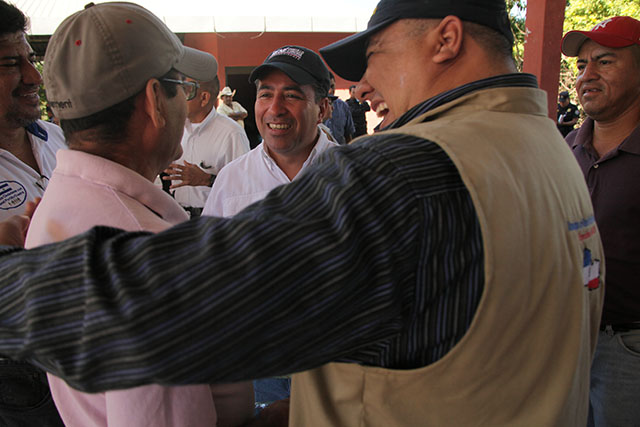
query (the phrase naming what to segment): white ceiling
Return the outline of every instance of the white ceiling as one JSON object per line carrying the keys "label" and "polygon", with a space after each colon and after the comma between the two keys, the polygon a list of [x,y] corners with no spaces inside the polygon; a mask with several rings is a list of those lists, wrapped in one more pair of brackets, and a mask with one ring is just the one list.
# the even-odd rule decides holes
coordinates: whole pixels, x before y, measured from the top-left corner
{"label": "white ceiling", "polygon": [[[212,32],[293,32],[355,32],[364,30],[377,0],[325,0],[321,1],[299,0],[238,0],[234,1],[206,0],[140,0],[136,2],[145,7],[164,20],[171,30],[177,33]],[[30,34],[39,35],[52,34],[62,20],[68,16],[84,8],[88,0],[10,0],[31,19]]]}

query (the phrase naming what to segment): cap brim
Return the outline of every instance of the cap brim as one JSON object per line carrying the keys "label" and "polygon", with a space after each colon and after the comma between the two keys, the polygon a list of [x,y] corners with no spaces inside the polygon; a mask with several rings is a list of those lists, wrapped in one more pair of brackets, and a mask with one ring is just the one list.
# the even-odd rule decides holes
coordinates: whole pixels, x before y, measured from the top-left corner
{"label": "cap brim", "polygon": [[316,78],[307,72],[298,67],[292,65],[288,63],[280,62],[268,62],[270,63],[261,65],[254,69],[250,75],[249,80],[252,84],[270,69],[276,69],[281,71],[288,75],[292,80],[301,85],[313,84],[317,82]]}
{"label": "cap brim", "polygon": [[217,75],[218,64],[214,56],[205,52],[185,46],[183,56],[173,68],[189,78],[199,81],[206,82],[214,80]]}
{"label": "cap brim", "polygon": [[627,47],[633,44],[631,40],[605,33],[586,31],[579,31],[570,31],[563,37],[561,50],[564,55],[571,57],[578,56],[581,47],[586,40],[590,39],[599,44],[606,47],[617,48]]}
{"label": "cap brim", "polygon": [[334,72],[342,78],[351,81],[357,82],[362,78],[367,67],[366,54],[366,50],[369,39],[373,34],[394,22],[397,18],[390,18],[366,29],[366,30],[338,41],[320,49],[319,51],[325,61]]}

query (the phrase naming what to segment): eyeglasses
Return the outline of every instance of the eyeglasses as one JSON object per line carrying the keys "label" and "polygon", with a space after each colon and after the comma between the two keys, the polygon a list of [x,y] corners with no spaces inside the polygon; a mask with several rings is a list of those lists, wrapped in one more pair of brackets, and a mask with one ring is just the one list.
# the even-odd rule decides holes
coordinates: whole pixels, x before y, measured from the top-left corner
{"label": "eyeglasses", "polygon": [[186,100],[189,101],[195,98],[199,85],[197,82],[185,81],[167,78],[163,78],[162,81],[176,84],[181,85],[184,91],[186,96]]}

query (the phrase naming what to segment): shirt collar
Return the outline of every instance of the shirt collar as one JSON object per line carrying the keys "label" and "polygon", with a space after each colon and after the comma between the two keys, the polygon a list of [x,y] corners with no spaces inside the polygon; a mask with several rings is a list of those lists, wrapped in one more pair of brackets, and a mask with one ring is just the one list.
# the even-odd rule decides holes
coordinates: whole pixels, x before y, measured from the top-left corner
{"label": "shirt collar", "polygon": [[187,119],[186,121],[185,128],[189,134],[195,133],[206,126],[209,122],[213,120],[217,113],[214,107],[210,112],[201,122],[197,123],[193,123]]}
{"label": "shirt collar", "polygon": [[[296,179],[308,165],[315,161],[316,157],[328,148],[335,146],[338,146],[338,144],[329,140],[324,132],[318,129],[319,135],[318,139],[316,142],[309,155],[303,164],[300,170],[294,179]],[[264,141],[257,148],[261,150],[261,154],[263,159],[271,170],[276,169],[281,170],[268,152]]]}
{"label": "shirt collar", "polygon": [[[587,117],[580,128],[576,131],[576,135],[571,144],[571,148],[573,149],[581,144],[586,149],[592,149],[592,145],[594,122],[591,118]],[[640,155],[640,123],[635,128],[620,144],[615,150],[618,151],[623,151],[634,154]]]}
{"label": "shirt collar", "polygon": [[469,83],[439,94],[415,106],[398,118],[385,129],[393,129],[401,127],[415,118],[429,111],[463,96],[475,91],[491,88],[506,87],[527,87],[538,88],[537,79],[534,75],[525,73],[513,73],[487,78]]}
{"label": "shirt collar", "polygon": [[40,139],[44,141],[48,141],[48,134],[44,128],[39,125],[36,121],[25,127],[26,130],[33,135]]}

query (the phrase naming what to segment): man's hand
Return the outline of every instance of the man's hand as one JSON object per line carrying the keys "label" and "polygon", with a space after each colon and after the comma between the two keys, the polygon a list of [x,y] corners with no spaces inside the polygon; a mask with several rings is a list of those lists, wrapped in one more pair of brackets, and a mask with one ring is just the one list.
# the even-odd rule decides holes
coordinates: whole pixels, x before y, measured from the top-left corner
{"label": "man's hand", "polygon": [[184,186],[210,186],[212,176],[195,164],[191,164],[185,160],[183,165],[175,163],[170,164],[168,168],[164,171],[167,175],[162,178],[163,180],[182,181],[180,182],[171,184],[170,189],[175,189]]}
{"label": "man's hand", "polygon": [[23,247],[29,224],[35,210],[41,199],[39,197],[33,201],[27,202],[24,214],[22,215],[15,215],[0,223],[0,244],[3,245]]}
{"label": "man's hand", "polygon": [[289,419],[290,399],[286,398],[272,403],[268,406],[260,411],[257,417],[246,423],[243,427],[287,427],[289,424]]}

